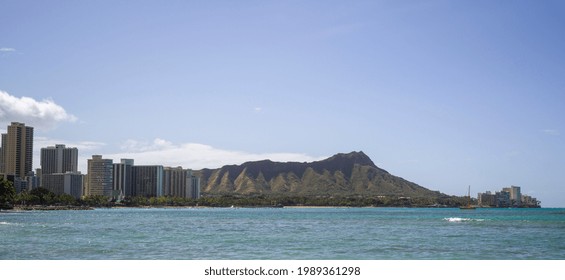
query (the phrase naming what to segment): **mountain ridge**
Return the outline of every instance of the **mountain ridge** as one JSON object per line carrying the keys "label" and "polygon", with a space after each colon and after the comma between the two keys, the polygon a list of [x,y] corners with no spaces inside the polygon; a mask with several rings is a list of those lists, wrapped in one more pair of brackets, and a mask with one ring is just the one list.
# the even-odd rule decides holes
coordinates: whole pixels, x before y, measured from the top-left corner
{"label": "mountain ridge", "polygon": [[391,174],[387,171],[378,167],[365,153],[353,151],[349,153],[339,153],[323,160],[311,162],[274,162],[270,160],[251,161],[238,165],[227,165],[217,169],[203,169],[199,171],[200,175],[203,195],[240,195],[311,196],[378,196],[415,197],[439,197],[444,195],[439,192],[432,191],[412,182]]}

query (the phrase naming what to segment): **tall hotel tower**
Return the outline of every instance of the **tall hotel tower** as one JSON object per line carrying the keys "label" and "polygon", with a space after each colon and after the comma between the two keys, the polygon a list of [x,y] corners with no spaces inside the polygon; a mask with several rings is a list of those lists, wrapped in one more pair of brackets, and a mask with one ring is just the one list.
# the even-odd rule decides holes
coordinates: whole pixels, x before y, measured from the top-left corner
{"label": "tall hotel tower", "polygon": [[87,177],[86,190],[85,195],[89,196],[94,195],[101,195],[110,197],[113,193],[112,189],[113,185],[113,159],[103,159],[101,155],[93,155],[92,159],[88,159],[88,172]]}
{"label": "tall hotel tower", "polygon": [[59,173],[63,173],[70,172],[76,173],[78,169],[78,148],[68,148],[64,145],[59,144],[54,147],[41,148],[41,166],[43,175]]}
{"label": "tall hotel tower", "polygon": [[78,148],[67,148],[65,145],[59,144],[53,147],[41,148],[41,186],[57,194],[69,194],[79,199],[83,194],[83,176],[78,171]]}
{"label": "tall hotel tower", "polygon": [[113,190],[118,192],[122,196],[130,197],[133,196],[133,175],[134,159],[121,159],[121,163],[113,163]]}
{"label": "tall hotel tower", "polygon": [[33,135],[34,131],[33,127],[27,127],[24,123],[12,122],[7,128],[7,133],[2,135],[2,142],[0,156],[0,173],[7,175],[11,175],[17,178],[24,178],[32,171],[33,155]]}

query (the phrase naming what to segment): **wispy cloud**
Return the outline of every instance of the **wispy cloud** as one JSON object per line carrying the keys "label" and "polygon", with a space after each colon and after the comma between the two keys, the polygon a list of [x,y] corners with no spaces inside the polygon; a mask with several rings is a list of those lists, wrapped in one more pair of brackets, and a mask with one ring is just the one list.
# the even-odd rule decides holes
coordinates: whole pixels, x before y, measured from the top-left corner
{"label": "wispy cloud", "polygon": [[0,50],[0,58],[5,57],[3,58],[9,57],[17,53],[19,53],[15,50],[17,49],[5,47],[1,47]]}
{"label": "wispy cloud", "polygon": [[0,91],[0,125],[4,126],[13,121],[22,122],[40,129],[51,129],[61,122],[74,122],[77,118],[71,114],[67,113],[65,109],[52,100],[46,99],[39,101],[29,97],[15,97],[4,91]]}
{"label": "wispy cloud", "polygon": [[547,135],[555,136],[560,135],[560,132],[558,130],[554,129],[545,129],[541,131]]}
{"label": "wispy cloud", "polygon": [[107,144],[102,142],[88,141],[69,141],[44,137],[40,136],[36,136],[34,139],[34,149],[38,151],[42,148],[50,146],[54,146],[57,144],[63,144],[67,147],[75,147],[82,151],[91,151],[95,153]]}
{"label": "wispy cloud", "polygon": [[104,155],[105,158],[111,158],[116,162],[123,158],[129,158],[134,159],[136,164],[160,165],[169,166],[181,166],[192,169],[215,168],[231,164],[240,164],[248,161],[252,161],[268,159],[275,161],[288,162],[286,161],[302,162],[320,160],[321,158],[298,153],[252,153],[215,148],[209,145],[194,143],[184,143],[176,144],[161,138],[157,138],[151,143],[142,142],[135,140],[128,140],[122,146],[123,151],[118,153]]}

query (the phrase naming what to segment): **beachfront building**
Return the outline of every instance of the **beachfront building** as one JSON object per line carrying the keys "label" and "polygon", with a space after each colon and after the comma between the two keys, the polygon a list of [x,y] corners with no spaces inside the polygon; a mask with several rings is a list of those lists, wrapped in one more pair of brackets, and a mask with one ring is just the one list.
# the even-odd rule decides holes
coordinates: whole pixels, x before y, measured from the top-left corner
{"label": "beachfront building", "polygon": [[156,197],[160,197],[164,195],[163,188],[163,178],[164,170],[163,166],[159,165],[149,165],[145,166],[133,166],[132,170],[133,172],[133,183],[132,196]]}
{"label": "beachfront building", "polygon": [[535,198],[526,195],[522,195],[521,191],[521,187],[515,186],[511,186],[493,194],[489,191],[482,193],[478,193],[478,201],[480,206],[485,207],[540,207],[540,202]]}
{"label": "beachfront building", "polygon": [[164,167],[160,165],[144,165],[140,166],[134,165],[134,159],[121,159],[120,163],[113,164],[113,198],[118,200],[127,197],[143,196],[144,197],[158,197],[163,196],[189,198],[200,198],[200,180],[193,174],[192,170],[180,167]]}
{"label": "beachfront building", "polygon": [[509,192],[502,190],[504,191],[497,192],[495,193],[496,199],[496,207],[511,207],[512,205]]}
{"label": "beachfront building", "polygon": [[41,149],[41,167],[43,175],[49,174],[64,173],[69,172],[78,173],[78,148],[68,148],[62,144],[57,144],[57,145],[44,148]]}
{"label": "beachfront building", "polygon": [[84,176],[77,172],[68,172],[64,173],[47,174],[43,176],[43,181],[44,187],[50,191],[58,195],[64,194],[68,194],[72,196],[77,199],[80,199],[83,195],[83,184]]}
{"label": "beachfront building", "polygon": [[522,195],[522,206],[529,207],[539,207],[541,202],[539,201],[535,198],[527,195]]}
{"label": "beachfront building", "polygon": [[521,204],[522,199],[521,194],[521,188],[517,186],[510,186],[512,187],[504,188],[503,187],[503,191],[505,191],[509,193],[510,195],[511,205],[514,206],[519,207]]}
{"label": "beachfront building", "polygon": [[166,196],[188,198],[193,198],[193,189],[192,170],[188,169],[184,169],[180,167],[165,167],[164,170],[164,182],[163,180],[164,194]]}
{"label": "beachfront building", "polygon": [[[165,179],[164,183],[165,187],[165,190],[169,189],[169,193],[165,194],[169,196],[186,198],[197,199],[200,197],[200,178],[196,177],[191,169],[184,169],[181,167],[173,168],[169,167],[165,169]],[[170,175],[172,178],[168,179]],[[169,172],[166,172],[168,168]],[[168,189],[167,184],[169,184]]]}
{"label": "beachfront building", "polygon": [[61,194],[65,193],[73,196],[76,198],[80,198],[83,194],[83,175],[78,170],[78,148],[68,148],[62,144],[57,144],[57,145],[44,148],[41,149],[40,157],[41,168],[40,181],[40,185],[56,194]]}
{"label": "beachfront building", "polygon": [[200,177],[197,176],[193,174],[191,176],[191,180],[192,182],[190,191],[188,195],[189,198],[196,199],[200,198],[201,194],[200,192],[201,190],[200,181]]}
{"label": "beachfront building", "polygon": [[129,197],[133,196],[133,173],[134,159],[121,159],[120,163],[113,163],[113,189],[114,193],[118,193],[120,197]]}
{"label": "beachfront building", "polygon": [[103,159],[101,155],[93,155],[92,159],[88,159],[87,166],[88,171],[85,188],[85,195],[90,196],[97,195],[101,195],[111,197],[113,194],[113,159]]}
{"label": "beachfront building", "polygon": [[6,177],[23,179],[32,172],[33,154],[33,143],[34,131],[33,127],[26,126],[24,123],[12,122],[7,128],[7,133],[1,135],[1,140],[2,138],[0,157],[0,173]]}
{"label": "beachfront building", "polygon": [[26,176],[27,186],[30,191],[36,188],[42,187],[41,186],[41,170],[42,169],[38,168],[35,173],[33,171],[28,174],[28,176]]}
{"label": "beachfront building", "polygon": [[478,198],[478,204],[483,207],[496,207],[496,195],[492,193],[489,191],[485,192],[487,193],[479,193]]}
{"label": "beachfront building", "polygon": [[[6,150],[7,140],[7,135],[6,133],[2,133],[1,135],[0,133],[0,175],[4,175],[5,173],[5,161],[6,155],[5,155],[7,148]],[[0,176],[0,179],[4,177]]]}

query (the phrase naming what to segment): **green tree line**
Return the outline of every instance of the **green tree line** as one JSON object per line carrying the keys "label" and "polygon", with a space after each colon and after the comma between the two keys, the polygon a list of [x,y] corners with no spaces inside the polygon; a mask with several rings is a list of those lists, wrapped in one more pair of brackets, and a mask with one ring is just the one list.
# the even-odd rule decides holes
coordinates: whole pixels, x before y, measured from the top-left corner
{"label": "green tree line", "polygon": [[222,195],[224,196],[203,197],[198,200],[198,205],[202,206],[219,207],[227,207],[231,206],[246,207],[268,207],[291,206],[322,206],[345,207],[441,207],[458,207],[466,203],[465,198],[449,197],[441,198],[419,197],[413,197],[411,198],[388,196],[368,197],[364,196],[354,196],[350,197],[344,196],[264,196],[261,195],[251,197],[245,196]]}
{"label": "green tree line", "polygon": [[45,188],[37,188],[30,191],[16,194],[11,182],[4,180],[0,182],[0,208],[7,209],[17,206],[29,206],[38,205],[49,206],[53,205],[103,207],[113,207],[117,206],[132,207],[167,206],[176,206],[180,207],[195,206],[218,207],[270,207],[293,206],[323,206],[346,207],[457,207],[466,204],[466,199],[462,197],[454,197],[448,196],[439,198],[421,197],[414,197],[410,198],[389,196],[368,197],[356,196],[349,197],[319,196],[271,196],[259,195],[253,196],[231,195],[207,196],[196,199],[163,196],[159,197],[147,197],[139,196],[127,198],[118,202],[106,196],[87,196],[79,199],[67,194],[57,195]]}

